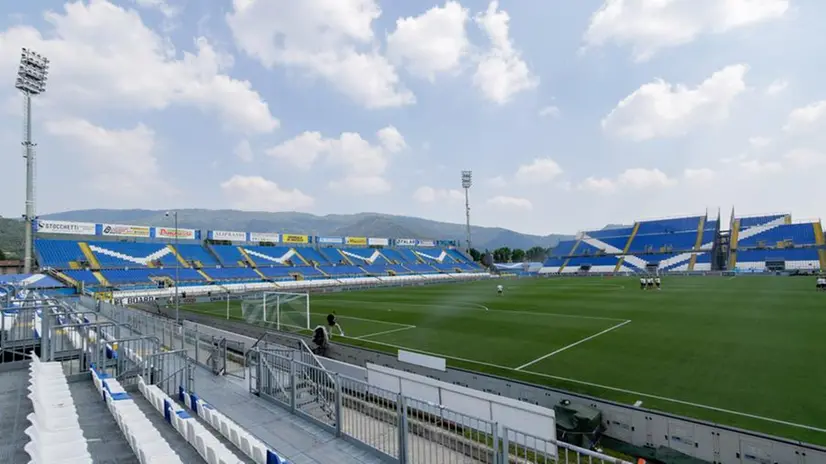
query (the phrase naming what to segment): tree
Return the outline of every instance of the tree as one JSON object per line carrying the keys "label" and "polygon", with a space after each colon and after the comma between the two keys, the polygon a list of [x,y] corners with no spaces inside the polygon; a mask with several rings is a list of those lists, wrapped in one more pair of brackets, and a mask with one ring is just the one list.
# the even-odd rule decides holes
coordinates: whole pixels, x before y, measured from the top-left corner
{"label": "tree", "polygon": [[523,262],[526,255],[525,251],[521,249],[514,249],[513,251],[512,249],[511,260],[514,262]]}
{"label": "tree", "polygon": [[511,252],[510,248],[506,247],[501,247],[493,251],[494,262],[502,263],[510,261],[511,256]]}
{"label": "tree", "polygon": [[469,251],[469,253],[472,258],[475,262],[480,262],[482,254],[476,249],[472,247]]}
{"label": "tree", "polygon": [[540,261],[544,261],[544,260],[547,255],[546,251],[543,247],[539,246],[534,246],[526,251],[525,255],[526,255],[527,260],[534,262]]}
{"label": "tree", "polygon": [[5,260],[6,258],[4,253],[1,249],[0,251],[0,260]]}

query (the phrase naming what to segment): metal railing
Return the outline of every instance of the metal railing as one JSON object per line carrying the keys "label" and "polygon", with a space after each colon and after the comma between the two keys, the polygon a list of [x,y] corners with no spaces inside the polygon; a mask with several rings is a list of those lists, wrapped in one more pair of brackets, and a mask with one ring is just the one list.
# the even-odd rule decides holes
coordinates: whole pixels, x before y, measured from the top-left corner
{"label": "metal railing", "polygon": [[248,354],[251,364],[250,391],[309,420],[342,437],[398,463],[483,463],[487,464],[579,462],[629,464],[625,461],[555,440],[548,440],[511,429],[490,421],[448,409],[443,406],[419,400],[373,386],[363,381],[327,371],[323,366],[310,364],[300,361],[306,355],[299,350],[264,342],[255,345]]}

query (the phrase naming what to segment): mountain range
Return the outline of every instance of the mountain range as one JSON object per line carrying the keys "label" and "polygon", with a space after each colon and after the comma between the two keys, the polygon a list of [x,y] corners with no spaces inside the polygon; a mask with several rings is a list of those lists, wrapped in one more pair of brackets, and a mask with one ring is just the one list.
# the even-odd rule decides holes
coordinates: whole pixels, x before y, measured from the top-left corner
{"label": "mountain range", "polygon": [[[217,230],[290,233],[326,236],[360,236],[428,239],[453,239],[464,242],[465,225],[441,222],[412,217],[373,213],[364,213],[341,215],[332,214],[322,216],[293,212],[251,212],[232,210],[178,209],[178,227],[205,230]],[[45,219],[87,222],[163,226],[171,226],[173,221],[165,215],[165,210],[118,210],[90,209],[40,215]],[[560,240],[571,239],[572,235],[554,234],[543,236],[519,233],[505,228],[472,226],[471,230],[473,247],[480,250],[508,247],[512,249],[528,249],[535,246],[546,248],[554,247]]]}

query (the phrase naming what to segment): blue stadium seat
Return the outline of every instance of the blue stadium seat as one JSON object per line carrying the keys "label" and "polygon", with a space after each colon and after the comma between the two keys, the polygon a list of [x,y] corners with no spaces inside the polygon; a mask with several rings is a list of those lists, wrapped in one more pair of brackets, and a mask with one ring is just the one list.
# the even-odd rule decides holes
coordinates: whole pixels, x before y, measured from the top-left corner
{"label": "blue stadium seat", "polygon": [[435,268],[434,268],[429,264],[404,264],[404,267],[409,269],[415,273],[422,274],[432,274],[437,272]]}
{"label": "blue stadium seat", "polygon": [[77,242],[66,240],[61,240],[41,239],[39,238],[34,241],[35,250],[40,267],[50,267],[60,269],[70,269],[70,261],[80,262],[86,260]]}
{"label": "blue stadium seat", "polygon": [[623,228],[612,229],[602,230],[598,230],[585,232],[586,235],[593,238],[603,239],[615,237],[627,237],[631,235],[633,231],[633,227],[625,227]]}
{"label": "blue stadium seat", "polygon": [[789,216],[788,214],[774,214],[772,215],[758,216],[748,217],[744,217],[738,218],[740,222],[740,230],[744,230],[748,228],[763,225],[770,222]]}
{"label": "blue stadium seat", "polygon": [[182,257],[188,262],[197,261],[201,263],[205,267],[212,267],[220,265],[217,259],[205,248],[199,244],[178,244],[175,248]]}
{"label": "blue stadium seat", "polygon": [[689,231],[698,231],[701,215],[694,217],[690,217],[644,221],[639,223],[638,235],[670,233]]}
{"label": "blue stadium seat", "polygon": [[380,250],[369,248],[343,248],[339,251],[344,254],[352,262],[359,265],[364,264],[388,264],[389,262],[382,254]]}
{"label": "blue stadium seat", "polygon": [[203,271],[213,279],[219,281],[260,281],[261,279],[260,275],[255,272],[255,270],[248,268],[232,268],[228,267],[226,268],[206,269]]}
{"label": "blue stadium seat", "polygon": [[275,246],[271,247],[263,246],[244,246],[242,247],[257,266],[285,265],[288,260],[295,264],[304,264],[299,256],[295,256],[295,251],[289,247],[283,246]]}
{"label": "blue stadium seat", "polygon": [[747,248],[760,246],[769,247],[776,247],[778,242],[791,241],[795,246],[808,245],[815,245],[816,241],[813,223],[804,223],[802,224],[779,225],[750,237],[740,240],[737,245],[738,251]]}
{"label": "blue stadium seat", "polygon": [[319,248],[318,250],[321,255],[327,259],[327,263],[334,264],[341,264],[345,263],[344,257],[340,253],[337,248],[328,247],[323,248]]}
{"label": "blue stadium seat", "polygon": [[360,276],[364,276],[365,272],[357,266],[347,265],[338,265],[334,266],[321,266],[320,269],[325,273],[333,277]]}
{"label": "blue stadium seat", "polygon": [[420,258],[409,248],[400,248],[396,250],[401,257],[402,257],[401,264],[408,264],[406,263],[414,264],[420,262]]}
{"label": "blue stadium seat", "polygon": [[244,258],[237,246],[229,245],[211,245],[211,248],[219,259],[222,266],[227,267],[234,267],[239,266],[239,262],[245,262]]}
{"label": "blue stadium seat", "polygon": [[320,265],[326,265],[331,264],[329,260],[318,251],[316,249],[309,247],[297,247],[296,252],[302,256],[307,263],[316,263]]}
{"label": "blue stadium seat", "polygon": [[654,252],[658,252],[664,247],[674,251],[689,251],[694,248],[697,237],[697,230],[692,231],[661,234],[641,235],[637,235],[634,239],[628,251],[631,253]]}
{"label": "blue stadium seat", "polygon": [[160,243],[139,243],[123,242],[91,241],[88,244],[100,264],[101,268],[129,268],[146,267],[148,263],[158,261],[165,266],[175,266],[178,261],[166,244]]}

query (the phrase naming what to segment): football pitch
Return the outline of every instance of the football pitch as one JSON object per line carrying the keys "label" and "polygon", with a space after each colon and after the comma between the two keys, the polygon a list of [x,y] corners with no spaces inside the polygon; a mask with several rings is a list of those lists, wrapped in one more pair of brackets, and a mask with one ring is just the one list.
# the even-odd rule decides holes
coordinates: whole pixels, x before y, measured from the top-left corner
{"label": "football pitch", "polygon": [[[323,324],[327,314],[335,311],[347,337],[334,336],[335,343],[347,343],[395,353],[400,348],[446,358],[449,365],[547,385],[628,404],[640,401],[645,407],[817,444],[826,445],[826,401],[821,400],[826,384],[826,292],[815,292],[814,278],[762,277],[664,277],[662,291],[640,290],[637,278],[577,278],[494,280],[468,283],[364,290],[311,295],[311,326]],[[181,309],[226,317],[226,303],[188,305]],[[230,318],[242,319],[240,302],[231,302]],[[497,283],[505,286],[504,296],[496,295]]]}

